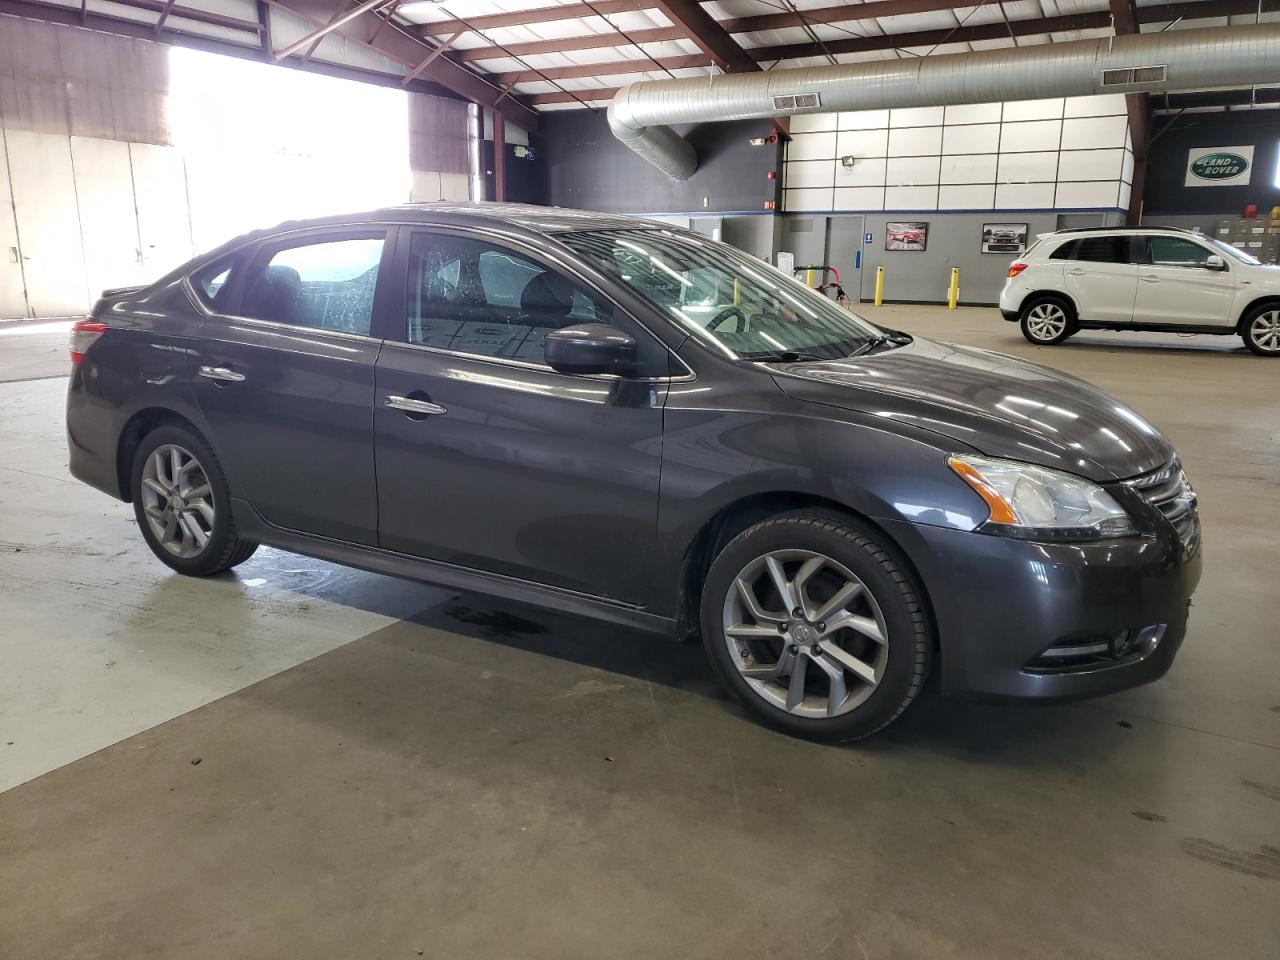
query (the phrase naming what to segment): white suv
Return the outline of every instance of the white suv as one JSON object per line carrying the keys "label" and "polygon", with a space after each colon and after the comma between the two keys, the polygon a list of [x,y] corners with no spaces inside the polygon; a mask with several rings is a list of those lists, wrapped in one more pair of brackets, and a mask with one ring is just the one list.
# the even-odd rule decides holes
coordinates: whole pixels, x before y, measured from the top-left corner
{"label": "white suv", "polygon": [[1264,265],[1241,250],[1198,233],[1175,228],[1078,228],[1044,235],[1010,266],[999,304],[1005,320],[1019,321],[1025,338],[1038,345],[1058,344],[1081,329],[1148,330],[1188,333],[1239,334],[1253,353],[1280,357],[1280,268]]}

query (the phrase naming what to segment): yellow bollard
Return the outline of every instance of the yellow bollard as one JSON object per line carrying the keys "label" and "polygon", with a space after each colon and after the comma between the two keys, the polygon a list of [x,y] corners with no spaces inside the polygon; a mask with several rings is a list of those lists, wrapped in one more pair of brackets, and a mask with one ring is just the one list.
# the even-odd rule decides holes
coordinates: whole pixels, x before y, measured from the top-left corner
{"label": "yellow bollard", "polygon": [[813,269],[806,269],[806,284],[809,288],[813,288]]}
{"label": "yellow bollard", "polygon": [[952,267],[948,299],[948,310],[955,310],[957,306],[959,291],[959,267]]}
{"label": "yellow bollard", "polygon": [[881,264],[877,269],[875,285],[875,295],[874,302],[876,306],[881,306],[883,302],[883,297],[885,274],[885,267]]}

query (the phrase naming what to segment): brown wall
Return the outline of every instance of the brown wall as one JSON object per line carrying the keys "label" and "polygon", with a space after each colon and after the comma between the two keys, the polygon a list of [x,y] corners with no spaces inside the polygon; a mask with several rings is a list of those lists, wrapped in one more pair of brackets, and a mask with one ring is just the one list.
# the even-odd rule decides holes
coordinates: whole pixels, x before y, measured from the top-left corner
{"label": "brown wall", "polygon": [[466,131],[467,107],[464,101],[435,97],[417,93],[409,93],[409,127],[410,165],[413,170],[464,174],[469,172]]}

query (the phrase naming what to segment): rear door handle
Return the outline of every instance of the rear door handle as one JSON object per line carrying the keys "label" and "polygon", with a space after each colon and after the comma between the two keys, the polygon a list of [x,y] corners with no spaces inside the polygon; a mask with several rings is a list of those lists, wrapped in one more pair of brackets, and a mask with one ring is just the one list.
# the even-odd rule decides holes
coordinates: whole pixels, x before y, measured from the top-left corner
{"label": "rear door handle", "polygon": [[1086,271],[1081,268],[1075,268],[1067,272],[1073,276],[1080,276],[1084,275]]}
{"label": "rear door handle", "polygon": [[1157,283],[1161,282],[1161,278],[1154,276],[1145,276],[1141,278],[1143,282],[1148,283]]}
{"label": "rear door handle", "polygon": [[246,379],[245,375],[225,367],[201,366],[199,369],[199,376],[216,381],[233,382],[241,382]]}
{"label": "rear door handle", "polygon": [[425,415],[443,415],[447,413],[447,408],[427,400],[397,395],[389,395],[385,398],[384,405],[389,408],[402,411],[410,414]]}

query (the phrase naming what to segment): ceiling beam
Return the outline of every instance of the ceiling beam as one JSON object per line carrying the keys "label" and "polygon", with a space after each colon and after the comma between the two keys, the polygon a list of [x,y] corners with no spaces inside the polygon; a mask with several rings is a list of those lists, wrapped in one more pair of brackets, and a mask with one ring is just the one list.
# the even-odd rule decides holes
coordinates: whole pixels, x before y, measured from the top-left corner
{"label": "ceiling beam", "polygon": [[582,101],[608,101],[622,88],[614,87],[607,88],[594,88],[587,90],[575,90],[570,92],[560,91],[538,94],[527,95],[529,102],[535,105],[575,103]]}
{"label": "ceiling beam", "polygon": [[651,0],[600,0],[592,3],[571,3],[558,6],[536,8],[509,13],[482,15],[469,18],[465,21],[456,19],[430,21],[419,25],[421,34],[428,36],[445,36],[462,29],[482,30],[597,16],[651,9],[656,5]]}
{"label": "ceiling beam", "polygon": [[688,39],[695,43],[702,52],[713,59],[725,73],[755,72],[761,69],[755,60],[743,50],[719,21],[709,15],[696,0],[654,0],[655,6],[685,33]]}
{"label": "ceiling beam", "polygon": [[350,22],[387,5],[392,0],[364,0],[358,6],[334,14],[328,21],[311,33],[295,41],[273,54],[273,59],[278,61],[286,58],[304,47],[314,48],[324,37]]}
{"label": "ceiling beam", "polygon": [[546,79],[555,80],[588,77],[621,76],[644,73],[657,70],[673,70],[712,66],[714,62],[710,56],[700,53],[674,57],[641,58],[600,63],[576,64],[564,67],[550,67],[539,70],[523,70],[490,74],[494,81],[503,85],[514,83],[533,82]]}
{"label": "ceiling beam", "polygon": [[[467,62],[518,57],[541,54],[610,47],[627,46],[628,41],[615,32],[577,37],[506,44],[502,46],[487,46],[462,49],[458,51],[458,59]],[[639,30],[627,30],[627,36],[633,44],[661,42],[686,39],[684,32],[677,26]]]}

